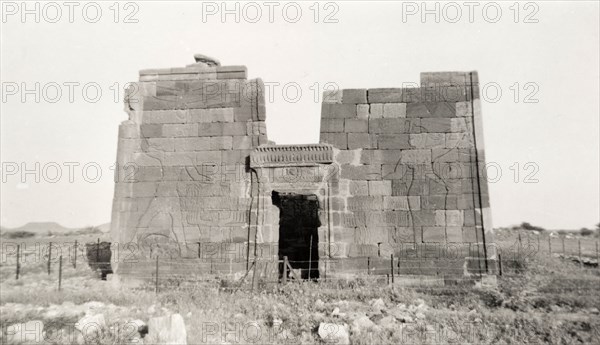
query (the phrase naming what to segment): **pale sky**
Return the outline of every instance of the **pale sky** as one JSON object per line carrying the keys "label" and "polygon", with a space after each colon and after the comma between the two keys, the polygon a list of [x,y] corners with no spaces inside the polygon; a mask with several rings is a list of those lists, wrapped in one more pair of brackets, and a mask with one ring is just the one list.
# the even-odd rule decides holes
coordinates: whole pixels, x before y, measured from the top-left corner
{"label": "pale sky", "polygon": [[[507,226],[525,221],[551,229],[591,227],[600,221],[599,146],[599,6],[597,1],[541,2],[513,6],[514,2],[500,3],[501,15],[497,16],[497,3],[474,7],[471,19],[465,2],[439,3],[439,19],[436,23],[434,2],[427,4],[432,12],[421,19],[420,3],[371,2],[300,3],[302,13],[296,16],[297,3],[273,8],[273,17],[269,18],[269,3],[257,2],[263,17],[257,18],[256,6],[239,3],[239,24],[232,13],[221,20],[221,2],[200,3],[165,1],[120,3],[118,17],[113,1],[93,3],[82,13],[83,4],[74,8],[71,23],[68,8],[58,1],[62,15],[58,19],[57,8],[40,6],[38,24],[33,13],[21,18],[20,2],[3,2],[1,65],[2,78],[1,139],[2,182],[0,224],[11,228],[33,221],[53,221],[73,228],[110,222],[114,183],[111,165],[115,162],[118,124],[127,118],[122,102],[123,84],[137,80],[139,69],[177,67],[193,63],[193,54],[202,53],[219,59],[223,65],[247,65],[249,78],[259,77],[273,86],[272,101],[267,100],[267,125],[269,138],[281,144],[318,142],[320,103],[319,96],[327,82],[343,88],[401,87],[405,83],[418,82],[420,71],[477,71],[486,92],[482,104],[487,162],[502,170],[502,176],[490,186],[493,226]],[[40,163],[39,183],[34,172],[23,176],[22,168],[34,170],[36,161]],[[97,166],[103,174],[94,183]],[[123,23],[127,15],[138,23]],[[73,182],[69,181],[69,164],[73,170]],[[69,101],[69,84],[73,91],[73,101]],[[17,166],[19,170],[13,175],[7,172]],[[57,166],[61,168],[62,176],[56,177]],[[81,172],[87,163],[86,180]],[[97,6],[103,12],[96,18]],[[296,97],[296,86],[303,92]],[[97,97],[96,87],[103,93]]]}

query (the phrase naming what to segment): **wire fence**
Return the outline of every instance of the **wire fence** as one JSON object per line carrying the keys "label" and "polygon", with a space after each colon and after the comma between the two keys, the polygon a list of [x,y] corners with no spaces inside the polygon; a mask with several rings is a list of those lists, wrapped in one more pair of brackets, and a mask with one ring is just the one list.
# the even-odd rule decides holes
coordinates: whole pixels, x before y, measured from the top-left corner
{"label": "wire fence", "polygon": [[[241,258],[221,257],[216,252],[214,257],[203,257],[199,249],[197,258],[184,258],[162,257],[158,255],[134,262],[118,262],[120,273],[129,278],[152,282],[157,293],[161,290],[161,286],[186,283],[205,284],[219,284],[224,288],[236,290],[243,288],[253,291],[262,287],[288,283],[310,281],[319,283],[344,282],[350,278],[376,282],[393,286],[441,286],[467,284],[482,280],[491,274],[506,277],[521,275],[527,270],[527,261],[536,256],[557,256],[577,263],[580,268],[577,279],[598,279],[600,256],[598,241],[587,241],[583,247],[581,239],[525,236],[519,234],[514,244],[493,246],[497,253],[495,260],[487,260],[480,255],[480,246],[469,246],[465,251],[448,255],[449,251],[442,250],[430,251],[419,249],[420,244],[412,243],[414,250],[398,251],[394,254],[362,257],[338,258],[321,257],[313,260],[312,246],[308,250],[308,260],[293,260],[286,256],[266,258],[252,257]],[[56,268],[57,289],[61,291],[64,268],[68,265],[77,270],[78,265],[96,271],[104,278],[112,272],[110,243],[98,240],[94,243],[81,244],[75,241],[65,248],[49,242],[42,256],[30,251],[24,253],[20,244],[16,244],[16,250],[7,252],[4,247],[3,266],[14,256],[15,279],[20,279],[28,272],[27,267],[32,261],[26,258],[32,254],[42,260],[32,262],[45,264],[49,277]]]}

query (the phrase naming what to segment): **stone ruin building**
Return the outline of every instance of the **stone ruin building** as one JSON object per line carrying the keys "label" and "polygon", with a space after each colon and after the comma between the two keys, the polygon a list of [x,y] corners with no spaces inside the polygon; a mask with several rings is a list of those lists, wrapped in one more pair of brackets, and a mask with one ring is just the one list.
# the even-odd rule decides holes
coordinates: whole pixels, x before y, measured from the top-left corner
{"label": "stone ruin building", "polygon": [[125,109],[130,118],[119,126],[117,162],[119,166],[115,188],[112,218],[112,238],[119,246],[117,275],[147,277],[154,269],[154,256],[165,258],[160,269],[170,274],[225,273],[245,272],[254,260],[274,263],[274,272],[284,255],[307,277],[307,261],[312,267],[310,278],[368,272],[386,274],[393,253],[398,275],[461,276],[496,272],[496,254],[493,244],[487,182],[483,176],[484,158],[478,77],[477,72],[443,72],[421,73],[420,87],[337,90],[323,94],[319,144],[278,145],[268,140],[264,89],[262,79],[248,79],[246,66],[221,66],[217,60],[196,54],[196,63],[183,67],[141,70],[139,80],[126,91]]}

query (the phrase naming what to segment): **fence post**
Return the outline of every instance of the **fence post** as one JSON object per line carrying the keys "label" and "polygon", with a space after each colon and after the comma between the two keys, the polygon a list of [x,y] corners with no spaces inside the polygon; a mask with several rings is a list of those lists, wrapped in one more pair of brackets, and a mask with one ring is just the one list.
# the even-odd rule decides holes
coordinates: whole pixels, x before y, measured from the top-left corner
{"label": "fence post", "polygon": [[159,257],[157,254],[156,260],[155,277],[155,294],[158,294],[158,290],[159,276]]}
{"label": "fence post", "polygon": [[370,275],[370,257],[367,257],[367,274]]}
{"label": "fence post", "polygon": [[548,241],[549,253],[551,256],[552,252],[551,241],[551,237],[549,236],[548,235]]}
{"label": "fence post", "polygon": [[581,250],[581,241],[582,240],[578,239],[578,257],[579,255],[580,268],[584,269],[583,268],[583,264]]}
{"label": "fence post", "polygon": [[566,254],[565,247],[565,237],[563,236],[561,237],[562,241],[562,248],[563,256],[567,255]]}
{"label": "fence post", "polygon": [[517,255],[518,255],[518,259],[520,260],[521,258],[521,254],[522,242],[521,233],[519,230],[518,235],[518,243],[519,243]]}
{"label": "fence post", "polygon": [[309,254],[308,271],[308,278],[310,281],[312,274],[312,247],[313,237],[311,234],[310,239]]}
{"label": "fence post", "polygon": [[47,271],[48,275],[52,274],[51,273],[51,262],[52,246],[52,242],[49,242],[48,256]]}
{"label": "fence post", "polygon": [[75,240],[74,247],[74,257],[73,266],[76,270],[77,263],[77,259],[78,251],[77,253],[78,242],[79,241]]}
{"label": "fence post", "polygon": [[392,286],[394,283],[394,255],[392,254],[390,254],[391,262],[390,269],[391,267],[391,280]]}
{"label": "fence post", "polygon": [[500,253],[498,253],[498,257],[499,269],[499,275],[501,276],[503,275],[502,264],[502,258]]}
{"label": "fence post", "polygon": [[538,234],[537,239],[538,244],[537,251],[540,252],[541,252],[541,234],[542,233]]}
{"label": "fence post", "polygon": [[19,278],[20,270],[20,245],[17,245],[16,262],[16,280],[20,279]]}
{"label": "fence post", "polygon": [[251,290],[253,293],[256,285],[257,287],[257,279],[256,275],[257,263],[256,258],[253,263],[253,268],[252,285]]}
{"label": "fence post", "polygon": [[288,257],[286,256],[284,256],[283,265],[283,283],[286,284],[287,282],[287,273],[288,261]]}
{"label": "fence post", "polygon": [[596,263],[598,264],[598,268],[600,268],[600,253],[598,251],[598,241],[596,241]]}
{"label": "fence post", "polygon": [[61,291],[62,277],[62,254],[59,258],[59,268],[58,285],[58,291]]}
{"label": "fence post", "polygon": [[97,242],[96,259],[96,264],[98,268],[100,267],[99,260],[100,243],[100,239],[98,237]]}

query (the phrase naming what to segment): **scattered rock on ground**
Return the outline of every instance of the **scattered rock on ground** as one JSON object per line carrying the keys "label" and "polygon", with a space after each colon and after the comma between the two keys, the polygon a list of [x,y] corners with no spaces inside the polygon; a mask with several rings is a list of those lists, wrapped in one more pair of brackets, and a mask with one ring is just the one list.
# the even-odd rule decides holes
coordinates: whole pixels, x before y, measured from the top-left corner
{"label": "scattered rock on ground", "polygon": [[348,328],[346,324],[341,325],[330,323],[320,323],[318,330],[318,334],[320,338],[324,341],[328,343],[333,343],[337,345],[349,345],[350,343]]}

